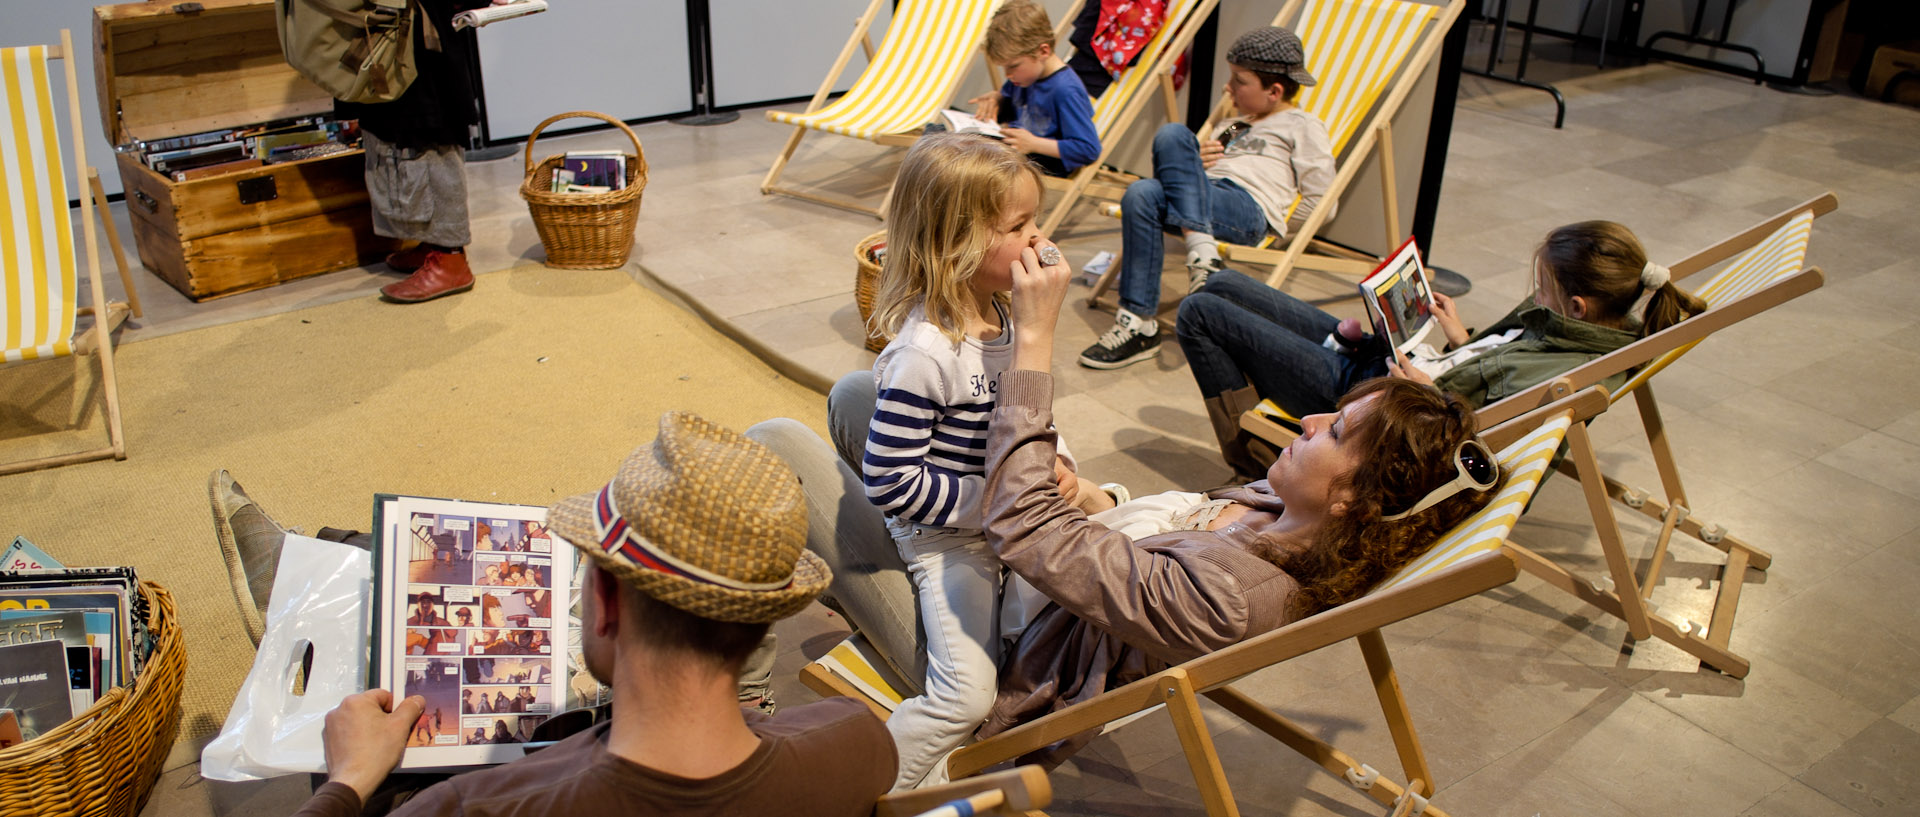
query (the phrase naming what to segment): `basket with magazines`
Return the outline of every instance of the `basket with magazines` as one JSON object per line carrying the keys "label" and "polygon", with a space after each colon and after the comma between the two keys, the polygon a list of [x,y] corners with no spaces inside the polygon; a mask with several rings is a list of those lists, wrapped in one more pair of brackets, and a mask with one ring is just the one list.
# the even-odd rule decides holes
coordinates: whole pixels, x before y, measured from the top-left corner
{"label": "basket with magazines", "polygon": [[[604,269],[624,266],[631,252],[643,190],[647,181],[647,167],[639,138],[622,122],[600,112],[574,111],[547,118],[535,128],[527,141],[525,153],[526,176],[520,192],[528,204],[538,234],[546,250],[548,266],[575,269]],[[533,150],[540,133],[557,121],[572,118],[597,118],[618,127],[632,142],[633,153],[579,152],[549,156],[536,165]],[[569,178],[569,156],[600,173],[610,163],[614,169],[612,178]],[[601,180],[607,184],[587,184]]]}
{"label": "basket with magazines", "polygon": [[857,266],[855,289],[856,303],[862,322],[862,328],[867,331],[864,343],[868,350],[878,353],[886,347],[889,339],[871,330],[871,318],[875,303],[878,277],[885,257],[887,236],[886,231],[880,231],[865,238],[856,244],[855,255]]}
{"label": "basket with magazines", "polygon": [[181,719],[181,698],[185,667],[185,647],[172,594],[151,581],[138,582],[154,649],[130,686],[111,687],[79,715],[38,737],[0,751],[0,817],[55,815],[109,815],[133,817],[141,811],[172,747]]}

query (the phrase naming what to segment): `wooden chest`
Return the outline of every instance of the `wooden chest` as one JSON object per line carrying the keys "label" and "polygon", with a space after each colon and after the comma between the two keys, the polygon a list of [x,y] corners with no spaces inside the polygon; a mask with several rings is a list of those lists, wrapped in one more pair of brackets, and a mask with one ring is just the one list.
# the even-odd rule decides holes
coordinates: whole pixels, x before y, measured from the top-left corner
{"label": "wooden chest", "polygon": [[[373,263],[398,245],[373,233],[361,151],[355,150],[323,157],[264,166],[180,182],[151,169],[129,152],[116,155],[139,256],[146,267],[195,301],[262,288],[293,279]],[[273,0],[197,0],[182,3],[150,2],[96,7],[94,20],[95,70],[103,122],[112,144],[119,145],[330,112],[333,102],[327,93],[298,75],[284,60],[276,33]]]}

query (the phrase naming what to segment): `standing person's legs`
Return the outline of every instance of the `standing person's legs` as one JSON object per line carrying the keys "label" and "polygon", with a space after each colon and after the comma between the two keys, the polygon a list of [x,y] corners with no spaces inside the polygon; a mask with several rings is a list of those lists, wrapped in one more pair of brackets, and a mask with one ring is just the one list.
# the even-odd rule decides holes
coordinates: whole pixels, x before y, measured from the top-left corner
{"label": "standing person's legs", "polygon": [[363,133],[367,181],[376,235],[420,242],[415,248],[389,256],[388,263],[398,270],[412,273],[408,279],[383,287],[382,292],[389,300],[410,304],[468,290],[474,282],[463,249],[471,242],[463,148],[457,145],[439,145],[422,148],[403,148],[388,142],[369,131]]}

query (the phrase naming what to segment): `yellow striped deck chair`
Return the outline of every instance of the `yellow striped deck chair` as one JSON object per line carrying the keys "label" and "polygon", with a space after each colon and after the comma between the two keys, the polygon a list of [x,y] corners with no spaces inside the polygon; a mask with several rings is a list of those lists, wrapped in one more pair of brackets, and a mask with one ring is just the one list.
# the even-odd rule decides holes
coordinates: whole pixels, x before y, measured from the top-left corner
{"label": "yellow striped deck chair", "polygon": [[[768,120],[796,127],[761,185],[762,194],[778,193],[879,216],[886,202],[875,208],[847,199],[778,185],[779,178],[807,131],[814,130],[898,146],[910,144],[948,101],[983,41],[989,19],[1000,0],[900,0],[878,50],[871,47],[870,29],[885,0],[872,0],[824,81],[804,112],[768,111]],[[870,65],[843,97],[822,107],[858,45],[864,47]]]}
{"label": "yellow striped deck chair", "polygon": [[[1202,695],[1340,777],[1377,802],[1441,817],[1447,813],[1426,801],[1435,787],[1380,628],[1512,581],[1518,573],[1505,539],[1531,499],[1567,431],[1607,408],[1606,390],[1595,387],[1539,408],[1483,435],[1490,445],[1497,445],[1506,482],[1488,506],[1441,537],[1429,551],[1357,600],[1161,672],[958,750],[948,760],[949,777],[958,780],[1088,730],[1103,729],[1162,710],[1172,719],[1208,815],[1219,817],[1239,814],[1197,699]],[[1396,781],[1231,686],[1235,681],[1284,661],[1351,638],[1360,647],[1394,739],[1405,779]],[[880,665],[879,657],[843,645],[802,670],[802,681],[823,694],[863,697],[874,673],[843,675],[848,659]],[[883,718],[890,707],[875,708]]]}
{"label": "yellow striped deck chair", "polygon": [[[1464,7],[1465,0],[1454,0],[1443,6],[1408,0],[1289,0],[1271,24],[1291,28],[1302,39],[1308,68],[1318,84],[1301,88],[1295,104],[1326,123],[1338,171],[1322,201],[1338,202],[1371,154],[1380,158],[1387,248],[1403,242],[1392,158],[1391,122],[1422,73],[1436,55],[1447,31]],[[1379,259],[1312,239],[1327,219],[1330,208],[1322,207],[1279,249],[1272,233],[1258,246],[1221,244],[1226,260],[1271,266],[1266,283],[1279,288],[1295,267],[1351,276],[1357,281],[1373,270]],[[1094,306],[1116,278],[1120,267],[1116,261],[1095,285],[1088,304]],[[1211,135],[1217,123],[1231,113],[1231,100],[1223,94],[1201,133]],[[1288,214],[1300,205],[1297,197]]]}
{"label": "yellow striped deck chair", "polygon": [[[127,316],[127,305],[105,301],[95,233],[95,206],[106,207],[97,174],[87,167],[87,184],[67,174],[57,133],[49,60],[62,60],[76,165],[86,168],[78,92],[70,34],[63,29],[59,46],[29,46],[0,49],[0,152],[0,258],[5,270],[0,280],[0,365],[75,354],[98,354],[109,444],[101,448],[0,463],[0,475],[105,458],[125,459],[111,332]],[[80,199],[86,244],[91,305],[80,305],[77,262],[68,200]],[[110,222],[106,222],[128,294],[134,294],[132,280]],[[90,326],[77,335],[75,331],[78,316],[93,316]]]}
{"label": "yellow striped deck chair", "polygon": [[[1559,468],[1579,478],[1607,563],[1607,574],[1586,579],[1525,547],[1514,546],[1522,567],[1553,585],[1626,621],[1632,639],[1659,638],[1700,659],[1703,664],[1739,679],[1749,674],[1750,662],[1730,649],[1730,638],[1747,569],[1764,570],[1770,566],[1770,554],[1730,534],[1725,526],[1696,517],[1684,490],[1650,379],[1714,332],[1818,288],[1824,280],[1819,268],[1803,268],[1814,217],[1837,208],[1836,198],[1830,193],[1806,201],[1693,255],[1671,267],[1675,282],[1733,258],[1731,262],[1692,292],[1707,302],[1709,310],[1567,373],[1562,386],[1542,385],[1485,407],[1478,413],[1482,424],[1499,421],[1568,389],[1575,389],[1639,367],[1611,398],[1633,394],[1663,489],[1657,494],[1623,484],[1604,475],[1583,428],[1570,436],[1570,455]],[[1649,598],[1660,581],[1674,532],[1689,535],[1728,554],[1709,620],[1703,623],[1661,613]],[[1650,554],[1637,574],[1628,558],[1613,510],[1612,500],[1661,524]]]}
{"label": "yellow striped deck chair", "polygon": [[1137,120],[1156,89],[1160,91],[1168,121],[1180,121],[1172,73],[1179,58],[1187,49],[1197,32],[1217,6],[1218,0],[1170,0],[1160,29],[1139,52],[1133,65],[1122,72],[1093,103],[1095,128],[1101,139],[1100,157],[1065,178],[1043,176],[1046,188],[1063,194],[1041,222],[1041,234],[1052,235],[1081,196],[1087,195],[1116,200],[1124,193],[1125,184],[1138,177],[1101,169],[1112,151]]}

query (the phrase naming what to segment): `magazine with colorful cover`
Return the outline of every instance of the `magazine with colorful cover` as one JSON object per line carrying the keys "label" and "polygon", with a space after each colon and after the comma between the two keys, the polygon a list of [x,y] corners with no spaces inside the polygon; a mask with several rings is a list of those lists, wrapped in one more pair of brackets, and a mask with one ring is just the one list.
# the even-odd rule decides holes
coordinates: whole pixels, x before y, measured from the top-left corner
{"label": "magazine with colorful cover", "polygon": [[472,502],[381,494],[376,497],[372,685],[392,691],[397,699],[418,694],[426,699],[425,711],[409,733],[401,769],[432,769],[503,763],[524,755],[533,728],[563,708],[573,664],[567,654],[575,561],[573,549],[547,532],[544,507]]}
{"label": "magazine with colorful cover", "polygon": [[1376,333],[1393,349],[1406,354],[1419,344],[1433,327],[1433,296],[1416,243],[1410,238],[1359,284],[1359,290]]}
{"label": "magazine with colorful cover", "polygon": [[74,714],[70,689],[66,647],[61,642],[50,640],[0,646],[0,708],[13,710],[24,739],[31,740],[71,720]]}
{"label": "magazine with colorful cover", "polygon": [[86,625],[92,643],[112,650],[110,655],[102,659],[111,671],[106,677],[112,686],[130,684],[140,669],[149,645],[150,636],[139,617],[145,614],[144,602],[134,604],[139,595],[131,590],[136,580],[129,568],[81,568],[75,569],[18,571],[0,574],[0,609],[106,611],[112,614],[87,616]]}

